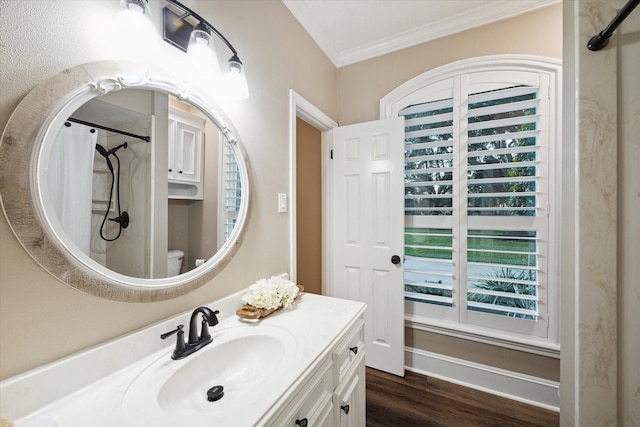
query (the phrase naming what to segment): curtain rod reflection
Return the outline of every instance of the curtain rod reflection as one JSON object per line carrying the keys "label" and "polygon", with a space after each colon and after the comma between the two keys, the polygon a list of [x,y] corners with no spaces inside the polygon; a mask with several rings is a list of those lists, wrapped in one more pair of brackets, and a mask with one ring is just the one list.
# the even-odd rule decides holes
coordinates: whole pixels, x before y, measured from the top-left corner
{"label": "curtain rod reflection", "polygon": [[65,126],[70,126],[69,122],[73,122],[93,127],[120,134],[134,138],[140,139],[146,142],[150,142],[150,136],[143,136],[115,129],[92,123],[69,117],[67,123],[65,123]]}

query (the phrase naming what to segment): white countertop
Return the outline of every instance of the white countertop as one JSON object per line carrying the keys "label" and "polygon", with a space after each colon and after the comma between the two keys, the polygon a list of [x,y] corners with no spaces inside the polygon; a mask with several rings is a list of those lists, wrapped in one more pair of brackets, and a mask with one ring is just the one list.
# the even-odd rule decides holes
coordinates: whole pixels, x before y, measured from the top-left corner
{"label": "white countertop", "polygon": [[[158,335],[173,329],[179,324],[184,324],[187,332],[191,311],[112,341],[0,382],[0,414],[10,419],[19,427],[38,426],[56,427],[147,426],[144,412],[134,419],[123,412],[123,398],[130,384],[145,368],[161,358],[170,359],[175,343],[175,335],[163,341]],[[242,291],[218,301],[205,305],[220,312],[218,325],[209,329],[215,342],[217,332],[233,327],[254,328],[257,332],[262,327],[276,327],[286,330],[295,338],[294,361],[279,378],[277,382],[271,383],[260,399],[247,402],[246,409],[237,414],[233,426],[261,425],[273,416],[304,383],[320,362],[337,342],[337,338],[357,320],[366,307],[363,303],[304,293],[299,296],[291,309],[278,311],[256,323],[242,322],[234,313],[241,304]],[[160,425],[154,419],[153,426]]]}

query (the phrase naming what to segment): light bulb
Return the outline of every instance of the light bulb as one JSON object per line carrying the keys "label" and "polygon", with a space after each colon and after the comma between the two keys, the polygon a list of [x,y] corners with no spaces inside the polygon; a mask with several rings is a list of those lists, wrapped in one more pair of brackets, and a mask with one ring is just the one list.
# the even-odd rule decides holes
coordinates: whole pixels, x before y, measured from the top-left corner
{"label": "light bulb", "polygon": [[151,12],[148,4],[146,0],[122,0],[117,19],[112,28],[113,35],[110,40],[114,46],[118,46],[118,52],[121,57],[144,61],[154,59],[157,55],[156,48],[160,40],[154,27],[151,17]]}
{"label": "light bulb", "polygon": [[220,71],[216,53],[213,44],[213,39],[209,31],[197,28],[191,32],[187,53],[194,69],[200,74],[200,78],[219,80]]}
{"label": "light bulb", "polygon": [[225,78],[225,89],[227,90],[228,96],[234,99],[239,100],[245,99],[249,97],[249,93],[248,86],[242,62],[241,62],[236,54],[229,61],[227,67],[227,72]]}
{"label": "light bulb", "polygon": [[127,10],[140,15],[144,15],[146,18],[151,19],[151,12],[147,0],[121,0],[121,7]]}

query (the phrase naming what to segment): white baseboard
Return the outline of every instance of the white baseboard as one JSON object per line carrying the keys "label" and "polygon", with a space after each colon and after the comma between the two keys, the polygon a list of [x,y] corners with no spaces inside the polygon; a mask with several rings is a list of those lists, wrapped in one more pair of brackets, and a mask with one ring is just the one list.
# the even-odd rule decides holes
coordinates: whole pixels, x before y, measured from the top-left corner
{"label": "white baseboard", "polygon": [[411,371],[444,380],[467,387],[490,393],[532,405],[559,412],[559,382],[539,378],[472,362],[405,346],[405,368]]}

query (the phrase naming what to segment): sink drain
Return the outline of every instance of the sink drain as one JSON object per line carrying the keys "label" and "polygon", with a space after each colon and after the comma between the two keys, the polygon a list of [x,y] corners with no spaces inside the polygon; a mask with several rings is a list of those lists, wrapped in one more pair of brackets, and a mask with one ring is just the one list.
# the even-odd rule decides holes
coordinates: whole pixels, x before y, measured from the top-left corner
{"label": "sink drain", "polygon": [[218,385],[211,387],[207,392],[207,397],[208,401],[212,401],[210,402],[216,401],[223,397],[224,393],[224,389],[222,385]]}

